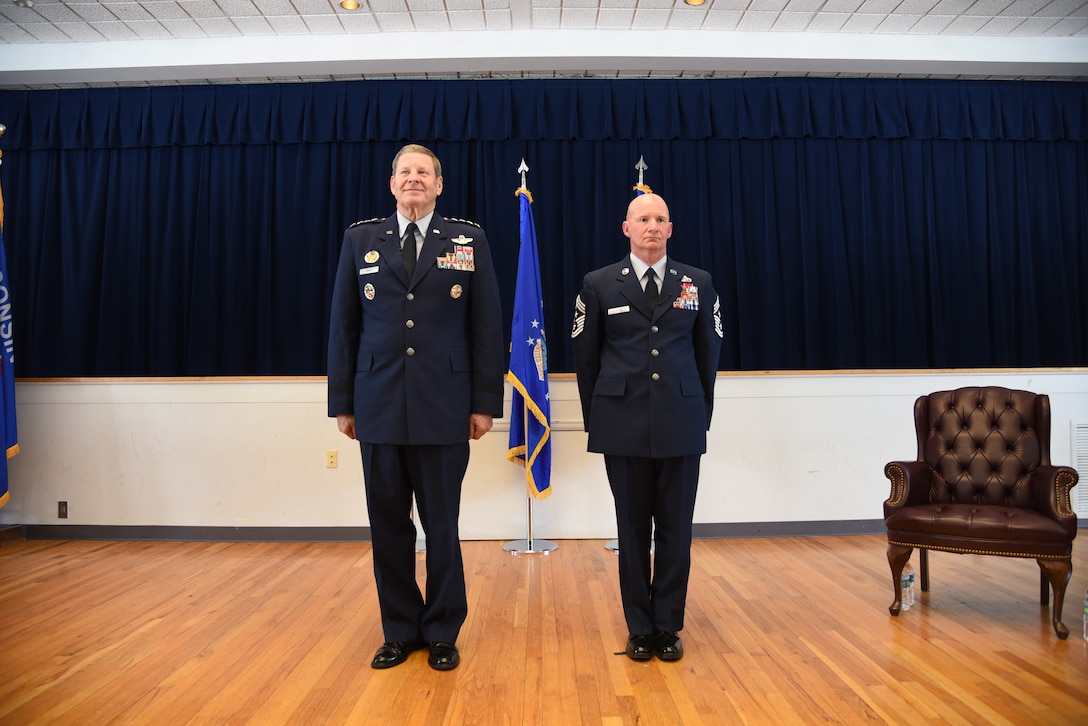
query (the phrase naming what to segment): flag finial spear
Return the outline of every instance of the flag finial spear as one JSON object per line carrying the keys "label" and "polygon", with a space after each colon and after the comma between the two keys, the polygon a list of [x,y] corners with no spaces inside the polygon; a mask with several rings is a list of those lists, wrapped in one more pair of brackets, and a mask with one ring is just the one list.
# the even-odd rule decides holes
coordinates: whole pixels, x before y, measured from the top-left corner
{"label": "flag finial spear", "polygon": [[515,197],[525,192],[530,202],[532,202],[532,196],[527,187],[526,176],[529,169],[524,158],[523,157],[517,171],[521,174],[521,185],[515,192]]}
{"label": "flag finial spear", "polygon": [[638,172],[638,182],[633,188],[633,189],[642,193],[652,193],[652,189],[644,183],[644,172],[650,167],[644,162],[644,158],[641,154],[639,160],[635,167]]}

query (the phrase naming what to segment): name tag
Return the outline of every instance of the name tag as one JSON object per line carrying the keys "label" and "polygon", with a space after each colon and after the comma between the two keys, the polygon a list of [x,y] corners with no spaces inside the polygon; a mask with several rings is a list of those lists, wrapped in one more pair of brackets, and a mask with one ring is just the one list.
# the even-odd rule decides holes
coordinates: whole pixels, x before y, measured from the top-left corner
{"label": "name tag", "polygon": [[612,315],[630,312],[630,305],[624,305],[617,307],[611,308],[607,310],[607,315]]}
{"label": "name tag", "polygon": [[359,269],[359,276],[377,273],[379,271],[379,267],[377,265],[373,266]]}

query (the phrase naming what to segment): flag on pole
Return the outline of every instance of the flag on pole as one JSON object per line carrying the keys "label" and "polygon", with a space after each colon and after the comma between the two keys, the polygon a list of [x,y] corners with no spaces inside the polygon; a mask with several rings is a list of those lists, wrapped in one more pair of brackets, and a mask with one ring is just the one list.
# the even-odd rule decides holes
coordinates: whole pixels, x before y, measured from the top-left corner
{"label": "flag on pole", "polygon": [[536,499],[543,499],[551,495],[551,430],[546,338],[544,326],[543,305],[531,195],[524,183],[524,172],[528,169],[522,161],[523,184],[516,192],[520,202],[520,246],[513,311],[510,364],[507,379],[512,384],[512,399],[508,459],[525,467],[528,493]]}
{"label": "flag on pole", "polygon": [[0,191],[0,441],[6,453],[0,459],[0,507],[6,505],[9,499],[8,474],[7,460],[19,452],[16,422],[14,365],[14,351],[10,294],[5,250],[3,238],[3,225],[4,221],[2,188]]}

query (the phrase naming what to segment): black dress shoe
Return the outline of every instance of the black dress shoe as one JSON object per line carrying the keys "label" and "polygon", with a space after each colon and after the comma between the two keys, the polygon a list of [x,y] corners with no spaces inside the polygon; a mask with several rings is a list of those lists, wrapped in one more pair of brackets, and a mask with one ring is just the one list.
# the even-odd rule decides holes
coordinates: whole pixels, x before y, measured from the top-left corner
{"label": "black dress shoe", "polygon": [[668,631],[661,631],[656,634],[654,638],[654,653],[660,659],[666,661],[675,661],[681,659],[683,655],[683,648],[681,640],[676,632]]}
{"label": "black dress shoe", "polygon": [[444,671],[455,669],[459,664],[460,660],[458,649],[454,644],[437,641],[430,644],[430,653],[428,659],[428,665],[435,670]]}
{"label": "black dress shoe", "polygon": [[395,642],[387,642],[379,647],[371,663],[372,668],[377,669],[382,669],[391,668],[402,663],[407,659],[411,652],[422,646],[417,642],[409,642],[397,641]]}
{"label": "black dress shoe", "polygon": [[647,661],[653,658],[655,647],[655,643],[653,635],[629,635],[626,648],[625,653],[630,659],[638,661]]}

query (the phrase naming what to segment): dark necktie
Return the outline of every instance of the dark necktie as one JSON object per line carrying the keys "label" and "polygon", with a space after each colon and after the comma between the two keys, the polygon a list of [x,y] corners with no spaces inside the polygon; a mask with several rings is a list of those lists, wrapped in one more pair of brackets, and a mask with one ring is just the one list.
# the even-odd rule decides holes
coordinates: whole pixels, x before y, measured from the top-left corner
{"label": "dark necktie", "polygon": [[402,252],[404,265],[409,281],[413,276],[416,263],[416,237],[417,225],[413,222],[408,225],[405,233],[402,239]]}
{"label": "dark necktie", "polygon": [[655,305],[659,296],[659,289],[656,280],[656,276],[653,268],[649,268],[645,274],[646,280],[645,293],[648,301],[651,305]]}

